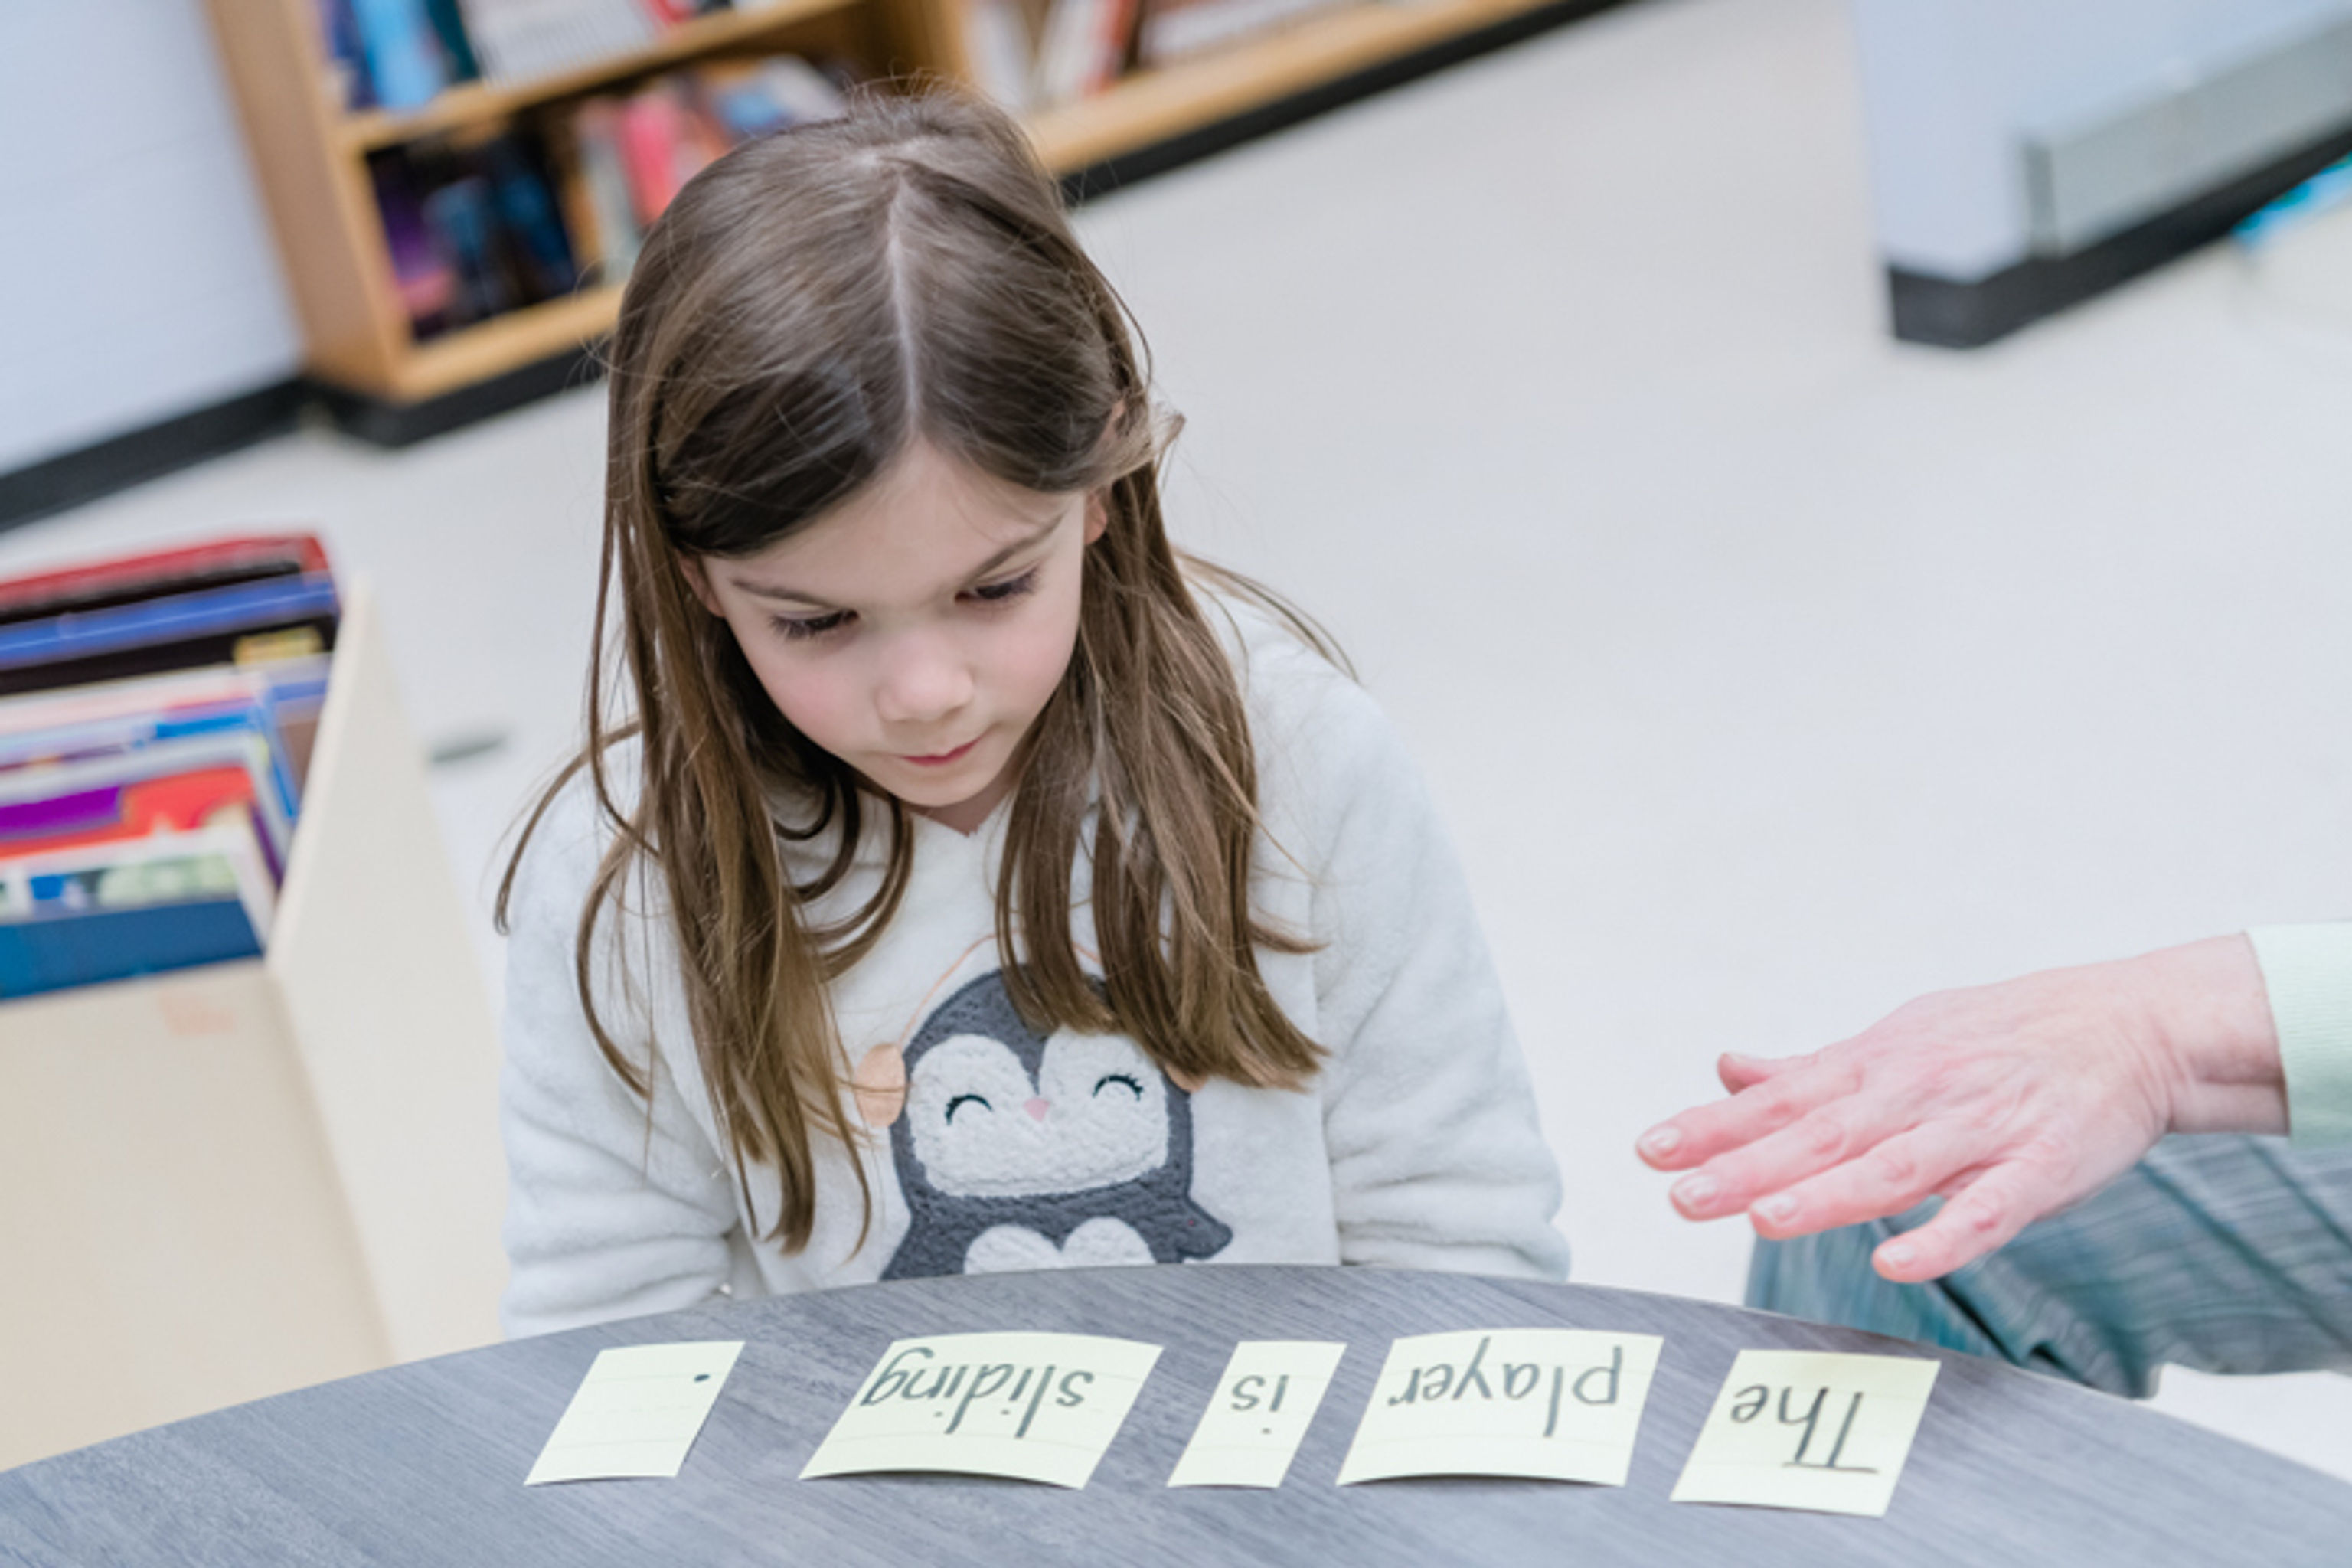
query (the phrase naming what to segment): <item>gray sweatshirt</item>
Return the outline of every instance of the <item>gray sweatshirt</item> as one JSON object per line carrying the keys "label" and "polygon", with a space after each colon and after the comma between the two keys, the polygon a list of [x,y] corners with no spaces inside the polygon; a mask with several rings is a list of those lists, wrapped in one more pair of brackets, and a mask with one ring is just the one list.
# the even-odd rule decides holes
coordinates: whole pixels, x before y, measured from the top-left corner
{"label": "gray sweatshirt", "polygon": [[[1551,1222],[1560,1194],[1503,997],[1458,865],[1401,742],[1363,690],[1254,609],[1219,605],[1253,725],[1264,832],[1253,856],[1253,899],[1261,916],[1318,944],[1309,954],[1258,953],[1276,1002],[1328,1056],[1303,1091],[1251,1089],[1225,1079],[1180,1086],[1124,1037],[1035,1036],[1007,1003],[992,921],[1006,808],[969,836],[918,816],[911,887],[879,944],[832,986],[845,1076],[879,1089],[854,1099],[866,1132],[855,1148],[820,1144],[814,1235],[796,1256],[762,1238],[779,1210],[776,1173],[754,1167],[747,1210],[694,1050],[660,888],[640,881],[604,922],[593,966],[601,1019],[654,1084],[650,1106],[622,1084],[592,1041],[574,982],[573,933],[606,835],[582,779],[549,811],[518,879],[509,947],[501,1121],[509,1167],[508,1331],[523,1335],[737,1297],[946,1273],[1132,1263],[1363,1263],[1559,1279],[1568,1251]],[[871,833],[851,878],[811,911],[821,921],[861,905],[881,875],[881,834]],[[1090,966],[1094,952],[1084,855],[1074,870],[1074,939]],[[852,1160],[862,1163],[875,1202],[868,1229]],[[803,881],[824,850],[793,850]]]}

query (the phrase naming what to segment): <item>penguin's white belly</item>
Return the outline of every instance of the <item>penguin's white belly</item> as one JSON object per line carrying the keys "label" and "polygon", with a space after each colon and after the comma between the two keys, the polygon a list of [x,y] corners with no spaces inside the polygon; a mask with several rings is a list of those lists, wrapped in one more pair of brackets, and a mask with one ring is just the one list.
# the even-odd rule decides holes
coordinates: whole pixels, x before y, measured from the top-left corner
{"label": "penguin's white belly", "polygon": [[1059,1268],[1149,1265],[1154,1261],[1150,1247],[1132,1226],[1116,1217],[1098,1216],[1081,1223],[1059,1247],[1040,1233],[1024,1226],[1001,1225],[984,1231],[971,1243],[964,1258],[964,1273],[974,1274]]}

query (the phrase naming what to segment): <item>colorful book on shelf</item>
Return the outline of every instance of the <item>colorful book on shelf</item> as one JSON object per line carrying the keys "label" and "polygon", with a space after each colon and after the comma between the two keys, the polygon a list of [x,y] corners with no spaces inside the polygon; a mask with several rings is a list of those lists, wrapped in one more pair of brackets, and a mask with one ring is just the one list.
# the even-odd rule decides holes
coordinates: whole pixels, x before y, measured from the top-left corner
{"label": "colorful book on shelf", "polygon": [[1050,108],[1099,93],[1116,81],[1125,69],[1138,18],[1137,0],[1053,0],[1037,51],[1031,100],[1032,108]]}
{"label": "colorful book on shelf", "polygon": [[458,0],[467,33],[485,79],[501,82],[557,72],[641,48],[656,36],[657,26],[639,0]]}
{"label": "colorful book on shelf", "polygon": [[619,112],[619,145],[631,192],[634,214],[639,227],[649,229],[688,180],[715,155],[699,128],[695,125],[680,84],[662,79],[625,99]]}
{"label": "colorful book on shelf", "polygon": [[[258,811],[251,775],[241,766],[200,769],[41,802],[43,822],[26,831],[0,834],[0,858],[15,859],[152,836],[158,833],[192,831],[223,819],[249,819]],[[20,818],[30,815],[20,810],[10,814]]]}
{"label": "colorful book on shelf", "polygon": [[1287,25],[1312,14],[1352,0],[1145,0],[1137,52],[1139,63],[1146,68],[1164,66],[1197,57]]}
{"label": "colorful book on shelf", "polygon": [[1018,113],[1032,109],[1038,47],[1027,10],[1020,0],[957,0],[967,62],[975,86],[1007,110]]}
{"label": "colorful book on shelf", "polygon": [[455,293],[451,308],[452,323],[460,324],[494,317],[522,302],[521,295],[512,287],[500,260],[496,241],[497,219],[488,182],[478,175],[466,174],[440,185],[423,198],[422,210],[427,225],[445,248],[454,271]]}
{"label": "colorful book on shelf", "polygon": [[[182,707],[146,715],[126,715],[0,735],[0,780],[16,770],[94,763],[105,758],[127,756],[163,743],[194,737],[249,732],[258,734],[268,745],[271,763],[268,780],[285,816],[290,820],[299,811],[299,787],[276,717],[266,702],[247,699],[194,707]],[[9,843],[5,829],[0,828],[0,848]]]}
{"label": "colorful book on shelf", "polygon": [[198,588],[221,587],[273,577],[328,572],[330,566],[318,537],[305,533],[233,536],[198,544],[142,552],[0,580],[0,625],[65,612],[100,609]]}
{"label": "colorful book on shelf", "polygon": [[102,829],[127,810],[122,792],[134,785],[226,767],[242,770],[250,782],[254,817],[272,876],[281,875],[290,848],[294,813],[287,807],[277,763],[267,734],[255,727],[167,739],[116,754],[0,771],[0,843],[25,843]]}
{"label": "colorful book on shelf", "polygon": [[364,50],[351,0],[313,0],[320,40],[324,51],[330,101],[348,111],[359,111],[376,106],[366,66]]}
{"label": "colorful book on shelf", "polygon": [[251,822],[230,819],[186,831],[169,831],[0,861],[0,998],[13,998],[262,954],[275,910],[275,889]]}
{"label": "colorful book on shelf", "polygon": [[396,111],[416,108],[433,100],[452,79],[447,60],[423,0],[349,0],[374,100],[384,109]]}
{"label": "colorful book on shelf", "polygon": [[424,341],[453,326],[457,298],[457,271],[426,218],[414,168],[405,157],[394,153],[371,160],[369,169],[396,297],[416,341]]}
{"label": "colorful book on shelf", "polygon": [[584,267],[593,268],[600,281],[609,284],[620,282],[633,268],[644,237],[637,219],[621,144],[620,105],[616,100],[599,98],[583,102],[571,118],[558,152],[564,213]]}
{"label": "colorful book on shelf", "polygon": [[0,626],[0,694],[46,689],[70,684],[331,649],[340,610],[331,575],[318,572],[162,596],[104,609],[68,613]]}
{"label": "colorful book on shelf", "polygon": [[86,684],[0,700],[0,766],[20,766],[35,761],[69,761],[89,754],[92,741],[110,741],[118,732],[107,727],[147,723],[158,729],[176,725],[190,733],[193,726],[240,709],[254,709],[274,726],[289,807],[299,801],[327,687],[329,660],[321,655],[239,666],[214,666],[124,680]]}
{"label": "colorful book on shelf", "polygon": [[807,60],[796,56],[780,56],[754,61],[721,62],[700,67],[688,73],[693,103],[710,121],[719,138],[729,146],[795,124],[837,117],[847,108],[841,89]]}
{"label": "colorful book on shelf", "polygon": [[464,24],[458,0],[423,0],[425,11],[443,54],[448,78],[453,82],[478,79],[480,75],[480,68]]}
{"label": "colorful book on shelf", "polygon": [[524,274],[525,297],[535,302],[571,293],[579,281],[572,250],[547,176],[539,162],[520,138],[499,137],[482,148],[478,155],[485,169],[511,264]]}

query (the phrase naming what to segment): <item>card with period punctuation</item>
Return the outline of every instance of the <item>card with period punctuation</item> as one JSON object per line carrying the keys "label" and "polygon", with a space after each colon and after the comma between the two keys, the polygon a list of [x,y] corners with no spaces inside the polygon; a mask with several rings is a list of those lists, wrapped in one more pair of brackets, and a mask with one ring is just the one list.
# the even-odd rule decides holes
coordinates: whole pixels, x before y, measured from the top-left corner
{"label": "card with period punctuation", "polygon": [[1747,1349],[1738,1353],[1670,1498],[1676,1502],[1739,1504],[1883,1517],[1892,1500],[1939,1367],[1932,1359]]}
{"label": "card with period punctuation", "polygon": [[701,1342],[608,1348],[599,1352],[526,1479],[526,1485],[598,1479],[676,1477],[705,1422],[741,1349],[743,1342]]}
{"label": "card with period punctuation", "polygon": [[990,1475],[1082,1489],[1121,1426],[1162,1349],[1130,1341],[1084,1335],[1013,1332],[944,1335],[898,1341],[891,1345],[803,1470],[802,1479],[888,1471],[935,1471]]}
{"label": "card with period punctuation", "polygon": [[1255,1341],[1238,1343],[1185,1451],[1167,1484],[1171,1487],[1279,1488],[1347,1349],[1343,1342]]}

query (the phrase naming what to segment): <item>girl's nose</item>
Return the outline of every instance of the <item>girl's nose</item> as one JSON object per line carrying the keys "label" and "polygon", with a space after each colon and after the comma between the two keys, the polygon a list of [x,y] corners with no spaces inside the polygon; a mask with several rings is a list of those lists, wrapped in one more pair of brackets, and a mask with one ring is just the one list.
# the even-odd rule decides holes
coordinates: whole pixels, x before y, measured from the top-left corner
{"label": "girl's nose", "polygon": [[971,700],[975,687],[970,668],[953,647],[943,639],[913,635],[887,652],[876,694],[877,710],[886,723],[927,724],[955,712]]}

